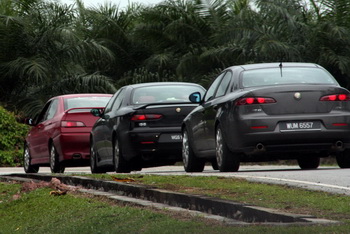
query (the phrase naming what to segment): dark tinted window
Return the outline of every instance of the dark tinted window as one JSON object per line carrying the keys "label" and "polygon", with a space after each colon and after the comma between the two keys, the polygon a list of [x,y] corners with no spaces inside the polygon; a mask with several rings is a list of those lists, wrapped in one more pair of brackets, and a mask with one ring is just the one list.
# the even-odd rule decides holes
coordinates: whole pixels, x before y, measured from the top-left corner
{"label": "dark tinted window", "polygon": [[222,76],[226,73],[223,73],[221,74],[216,78],[207,91],[207,94],[206,92],[204,100],[207,101],[213,98],[214,96],[214,94],[222,78]]}
{"label": "dark tinted window", "polygon": [[318,68],[309,68],[291,67],[281,68],[275,68],[259,69],[244,71],[242,74],[242,83],[241,81],[243,87],[248,87],[265,86],[274,85],[297,84],[338,84],[336,80],[327,72],[322,69]]}
{"label": "dark tinted window", "polygon": [[203,96],[204,90],[200,86],[190,85],[182,84],[184,85],[160,85],[141,87],[135,89],[132,95],[132,104],[141,104],[159,102],[189,102],[189,95],[194,92],[200,92]]}
{"label": "dark tinted window", "polygon": [[218,97],[225,95],[231,80],[232,74],[231,72],[227,72],[224,76],[218,88],[217,92],[215,96]]}

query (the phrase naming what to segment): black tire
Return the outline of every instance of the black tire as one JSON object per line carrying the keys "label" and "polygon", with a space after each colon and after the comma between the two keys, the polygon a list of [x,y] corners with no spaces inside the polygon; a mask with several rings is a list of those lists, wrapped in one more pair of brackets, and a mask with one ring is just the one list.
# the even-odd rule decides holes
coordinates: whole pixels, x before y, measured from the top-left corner
{"label": "black tire", "polygon": [[215,159],[211,161],[211,163],[213,170],[219,170],[219,169],[216,158]]}
{"label": "black tire", "polygon": [[38,173],[39,169],[39,166],[37,165],[32,165],[31,162],[31,156],[30,151],[27,145],[28,144],[25,144],[23,156],[24,164],[24,171],[27,173]]}
{"label": "black tire", "polygon": [[237,172],[240,166],[240,161],[238,155],[233,153],[229,150],[223,137],[222,132],[220,125],[218,126],[217,126],[215,139],[216,141],[216,157],[218,168],[220,172]]}
{"label": "black tire", "polygon": [[49,157],[50,163],[50,168],[52,173],[64,173],[65,169],[65,167],[59,161],[59,155],[53,143],[50,146],[50,153]]}
{"label": "black tire", "polygon": [[93,146],[93,142],[91,140],[90,142],[90,169],[92,174],[102,173],[106,173],[108,171],[101,169],[103,168],[98,167],[97,162],[97,154]]}
{"label": "black tire", "polygon": [[337,163],[340,168],[350,168],[350,150],[348,149],[347,149],[342,152],[341,152],[336,155],[336,159]]}
{"label": "black tire", "polygon": [[185,171],[188,172],[201,172],[203,171],[205,166],[205,162],[203,159],[196,157],[191,146],[191,144],[188,137],[188,133],[186,129],[185,128],[183,132],[182,146],[182,157]]}
{"label": "black tire", "polygon": [[314,154],[307,154],[297,159],[299,167],[304,170],[311,169],[317,169],[319,167],[320,163],[320,157]]}
{"label": "black tire", "polygon": [[113,158],[114,170],[118,173],[130,173],[132,168],[129,162],[125,160],[125,159],[123,155],[122,148],[119,140],[116,138],[114,142],[113,149]]}

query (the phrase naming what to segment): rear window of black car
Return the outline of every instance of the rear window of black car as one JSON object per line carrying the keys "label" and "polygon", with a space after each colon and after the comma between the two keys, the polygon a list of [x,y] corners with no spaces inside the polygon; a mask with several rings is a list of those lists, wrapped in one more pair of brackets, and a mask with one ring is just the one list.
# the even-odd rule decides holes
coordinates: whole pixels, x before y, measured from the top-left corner
{"label": "rear window of black car", "polygon": [[293,84],[325,84],[338,85],[337,81],[327,72],[324,70],[319,68],[293,67],[284,67],[280,68],[270,68],[249,70],[242,72],[241,84],[244,88],[262,86],[280,85]]}
{"label": "rear window of black car", "polygon": [[132,104],[139,104],[163,102],[189,102],[189,94],[196,92],[200,92],[203,96],[204,90],[200,86],[190,85],[162,85],[158,86],[149,86],[136,88],[133,92],[132,97]]}

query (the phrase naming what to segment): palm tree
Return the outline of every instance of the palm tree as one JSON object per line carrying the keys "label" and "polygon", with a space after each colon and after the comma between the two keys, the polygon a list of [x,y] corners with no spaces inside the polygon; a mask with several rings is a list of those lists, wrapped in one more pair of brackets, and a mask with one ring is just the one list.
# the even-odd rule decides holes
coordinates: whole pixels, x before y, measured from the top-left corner
{"label": "palm tree", "polygon": [[[114,87],[107,77],[101,75],[98,71],[92,72],[86,69],[92,59],[108,61],[112,61],[114,57],[106,47],[92,39],[81,37],[75,27],[76,12],[71,5],[60,5],[56,3],[48,3],[40,1],[29,1],[29,3],[22,3],[13,16],[2,16],[0,29],[11,32],[0,41],[2,47],[11,48],[11,50],[5,51],[5,55],[0,62],[1,70],[1,87],[7,87],[1,91],[2,102],[12,103],[12,107],[20,107],[18,103],[22,103],[29,98],[34,97],[40,102],[43,103],[49,98],[53,96],[66,93],[81,92],[92,92],[104,90],[106,92],[114,92]],[[99,84],[99,86],[82,86],[82,80],[91,80],[91,84]]]}

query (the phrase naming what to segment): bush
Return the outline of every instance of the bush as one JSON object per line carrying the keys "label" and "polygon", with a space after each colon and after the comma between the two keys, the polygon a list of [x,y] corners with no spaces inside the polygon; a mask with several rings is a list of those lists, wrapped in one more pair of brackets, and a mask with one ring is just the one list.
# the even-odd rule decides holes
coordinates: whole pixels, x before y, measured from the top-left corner
{"label": "bush", "polygon": [[17,122],[14,113],[8,111],[4,108],[0,106],[0,166],[18,166],[22,165],[23,143],[26,135],[29,129],[29,126]]}

